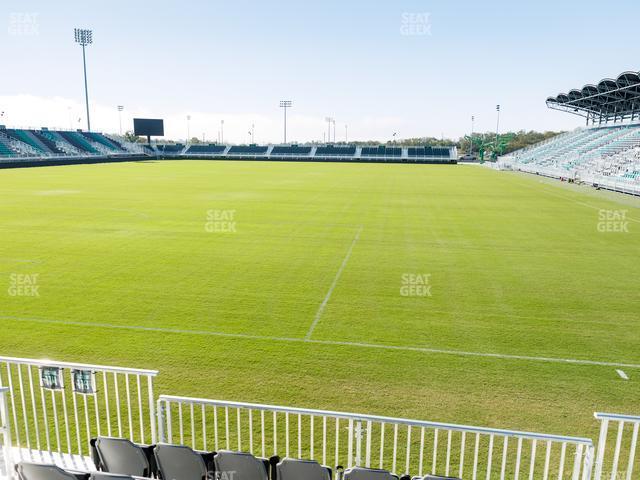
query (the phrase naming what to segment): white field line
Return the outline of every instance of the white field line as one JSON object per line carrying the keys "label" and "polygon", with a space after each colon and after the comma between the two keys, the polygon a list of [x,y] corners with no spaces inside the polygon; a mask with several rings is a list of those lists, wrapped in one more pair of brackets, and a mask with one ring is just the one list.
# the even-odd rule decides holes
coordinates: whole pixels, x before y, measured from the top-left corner
{"label": "white field line", "polygon": [[8,320],[20,322],[95,328],[100,328],[180,334],[268,341],[311,344],[397,351],[472,357],[479,357],[510,360],[519,360],[533,362],[562,363],[567,364],[597,366],[634,369],[640,369],[640,364],[636,364],[580,359],[534,356],[466,351],[413,346],[389,345],[358,342],[323,340],[317,340],[292,337],[254,335],[250,334],[218,332],[214,331],[166,328],[131,325],[121,325],[105,323],[60,320],[30,317],[0,316],[0,320]]}
{"label": "white field line", "polygon": [[622,370],[621,369],[617,369],[616,371],[619,376],[624,380],[629,380],[629,378],[627,374]]}
{"label": "white field line", "polygon": [[350,257],[354,247],[358,240],[363,229],[362,224],[358,229],[344,258],[325,297],[319,307],[316,313],[313,321],[305,337],[305,340],[309,341],[320,319],[338,281]]}

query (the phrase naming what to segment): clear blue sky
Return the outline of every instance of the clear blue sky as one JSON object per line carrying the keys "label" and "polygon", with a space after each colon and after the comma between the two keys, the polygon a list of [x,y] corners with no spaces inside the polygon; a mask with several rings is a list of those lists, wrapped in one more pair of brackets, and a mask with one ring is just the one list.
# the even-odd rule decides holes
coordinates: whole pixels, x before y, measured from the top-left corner
{"label": "clear blue sky", "polygon": [[[294,101],[289,124],[290,140],[322,140],[327,115],[336,119],[338,141],[345,138],[344,124],[349,124],[349,138],[387,140],[395,130],[402,136],[461,136],[470,129],[470,115],[476,115],[476,130],[495,130],[495,104],[502,104],[501,129],[567,129],[582,125],[580,118],[546,109],[544,101],[547,96],[630,70],[639,70],[637,35],[640,1],[619,0],[608,5],[593,1],[410,1],[406,0],[382,1],[137,1],[111,0],[107,2],[3,0],[1,10],[7,26],[0,48],[2,63],[0,110],[5,110],[7,124],[75,126],[79,117],[84,123],[81,53],[73,41],[73,27],[93,28],[95,43],[87,50],[93,126],[99,130],[118,131],[117,104],[125,105],[124,126],[129,129],[131,115],[164,116],[170,137],[186,137],[186,115],[191,115],[190,134],[216,140],[220,119],[225,119],[225,140],[246,142],[251,123],[255,124],[257,142],[280,142],[282,117],[277,101],[287,97]],[[425,26],[424,35],[407,35],[407,29]]]}

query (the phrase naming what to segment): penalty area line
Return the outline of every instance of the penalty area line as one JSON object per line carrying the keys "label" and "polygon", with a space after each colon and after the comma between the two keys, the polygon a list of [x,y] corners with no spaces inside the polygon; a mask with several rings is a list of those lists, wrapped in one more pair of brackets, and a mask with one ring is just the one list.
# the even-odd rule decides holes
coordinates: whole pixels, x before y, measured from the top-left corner
{"label": "penalty area line", "polygon": [[593,360],[507,354],[455,350],[413,346],[390,345],[358,342],[306,339],[298,337],[267,336],[250,334],[218,332],[203,330],[176,329],[170,328],[130,325],[121,325],[97,322],[88,322],[48,319],[37,317],[0,316],[0,319],[28,323],[37,323],[55,325],[81,327],[118,329],[122,330],[139,331],[218,337],[252,340],[271,341],[346,347],[420,353],[470,357],[478,357],[494,359],[527,361],[531,362],[554,363],[634,369],[640,369],[640,364],[635,364]]}

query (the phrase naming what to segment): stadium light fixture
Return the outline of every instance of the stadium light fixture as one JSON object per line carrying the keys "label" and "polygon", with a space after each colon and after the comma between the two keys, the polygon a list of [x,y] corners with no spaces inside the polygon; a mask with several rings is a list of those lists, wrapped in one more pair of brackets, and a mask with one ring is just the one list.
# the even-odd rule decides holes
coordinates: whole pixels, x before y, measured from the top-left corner
{"label": "stadium light fixture", "polygon": [[333,121],[334,123],[334,119],[330,117],[325,117],[325,120],[328,124],[327,143],[331,143],[331,125]]}
{"label": "stadium light fixture", "polygon": [[82,46],[83,64],[84,77],[85,95],[86,110],[87,120],[87,130],[90,131],[90,120],[89,107],[88,94],[87,77],[86,62],[85,47],[93,43],[92,34],[92,30],[75,28],[74,31],[75,42]]}
{"label": "stadium light fixture", "polygon": [[117,109],[119,113],[119,133],[121,137],[122,135],[122,112],[125,106],[119,105],[118,104]]}
{"label": "stadium light fixture", "polygon": [[497,117],[496,136],[496,148],[499,134],[499,130],[500,114],[500,104],[496,105]]}
{"label": "stadium light fixture", "polygon": [[279,103],[280,108],[284,108],[284,144],[288,143],[287,142],[287,109],[292,107],[293,103],[291,100],[281,100]]}

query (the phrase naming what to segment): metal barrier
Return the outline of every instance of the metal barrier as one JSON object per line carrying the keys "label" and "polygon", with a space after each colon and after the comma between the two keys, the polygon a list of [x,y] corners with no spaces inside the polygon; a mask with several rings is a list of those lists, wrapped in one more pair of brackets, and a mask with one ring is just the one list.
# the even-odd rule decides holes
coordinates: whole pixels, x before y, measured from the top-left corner
{"label": "metal barrier", "polygon": [[12,426],[11,433],[19,458],[32,457],[33,451],[57,454],[47,456],[57,463],[67,464],[70,459],[89,456],[89,439],[99,435],[126,437],[141,443],[156,441],[155,399],[152,383],[158,371],[8,357],[0,357],[0,387],[5,386],[9,390],[7,405]]}
{"label": "metal barrier", "polygon": [[7,478],[11,478],[13,471],[12,452],[11,435],[10,422],[8,408],[8,403],[9,389],[5,387],[0,387],[0,477]]}
{"label": "metal barrier", "polygon": [[[633,472],[640,469],[640,460],[636,456],[638,448],[638,437],[640,426],[640,416],[625,415],[604,413],[594,413],[595,418],[600,421],[601,425],[597,449],[594,478],[596,480],[631,480],[638,477],[638,473],[634,478]],[[615,427],[610,429],[610,423]],[[615,439],[615,443],[610,442]]]}
{"label": "metal barrier", "polygon": [[171,443],[190,443],[193,448],[206,450],[231,449],[244,450],[263,457],[272,455],[314,459],[326,465],[347,467],[358,466],[383,468],[397,473],[455,475],[465,479],[520,478],[590,480],[592,471],[593,445],[590,439],[504,430],[358,414],[162,395],[157,402],[159,440]]}

